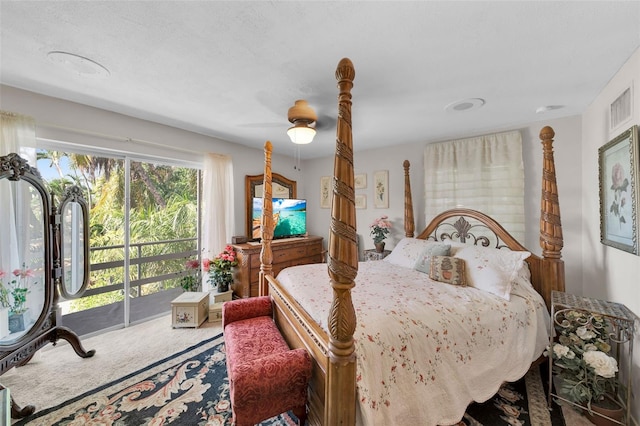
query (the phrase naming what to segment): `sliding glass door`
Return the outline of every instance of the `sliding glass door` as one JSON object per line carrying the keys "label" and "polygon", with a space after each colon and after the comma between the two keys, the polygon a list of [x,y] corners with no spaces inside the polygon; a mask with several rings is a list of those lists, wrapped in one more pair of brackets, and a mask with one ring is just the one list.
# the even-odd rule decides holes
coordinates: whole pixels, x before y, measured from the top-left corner
{"label": "sliding glass door", "polygon": [[187,260],[197,258],[200,252],[198,219],[200,171],[192,167],[123,156],[119,157],[103,153],[71,152],[69,148],[62,149],[39,149],[38,154],[38,168],[53,194],[60,195],[68,184],[78,184],[84,188],[90,210],[90,266],[91,282],[83,297],[73,300],[61,300],[62,323],[82,335],[139,321],[170,311],[170,301],[182,291],[179,284],[186,271],[184,265]]}

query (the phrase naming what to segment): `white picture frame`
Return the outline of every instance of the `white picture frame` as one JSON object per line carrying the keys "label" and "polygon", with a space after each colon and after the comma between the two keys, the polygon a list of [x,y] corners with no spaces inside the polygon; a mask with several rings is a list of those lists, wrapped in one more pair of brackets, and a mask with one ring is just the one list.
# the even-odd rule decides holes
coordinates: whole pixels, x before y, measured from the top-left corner
{"label": "white picture frame", "polygon": [[374,201],[374,208],[389,208],[389,197],[388,170],[383,170],[374,172],[373,179]]}
{"label": "white picture frame", "polygon": [[355,205],[356,209],[366,209],[366,195],[362,194],[356,194],[355,197]]}
{"label": "white picture frame", "polygon": [[366,189],[367,185],[367,175],[366,173],[363,173],[359,174],[355,174],[354,179],[354,189]]}

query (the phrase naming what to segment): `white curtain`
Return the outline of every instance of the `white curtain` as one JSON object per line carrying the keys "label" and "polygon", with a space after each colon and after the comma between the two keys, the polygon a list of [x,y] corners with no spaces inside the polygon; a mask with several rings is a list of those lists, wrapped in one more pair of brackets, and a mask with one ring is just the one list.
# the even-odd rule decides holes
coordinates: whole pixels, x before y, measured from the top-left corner
{"label": "white curtain", "polygon": [[27,160],[31,166],[35,167],[36,163],[35,148],[36,144],[35,127],[35,120],[31,117],[6,111],[0,111],[0,157],[12,153],[17,153]]}
{"label": "white curtain", "polygon": [[519,130],[427,145],[424,154],[425,182],[425,214],[427,223],[440,212],[448,209],[460,207],[474,209],[487,214],[496,220],[513,236],[520,241],[524,242],[524,170],[522,156],[522,139]]}
{"label": "white curtain", "polygon": [[[203,249],[202,258],[212,259],[223,250],[226,245],[230,243],[235,228],[234,205],[233,167],[231,156],[209,153],[205,159],[203,183],[202,245]],[[207,275],[203,273],[203,291],[208,291]]]}
{"label": "white curtain", "polygon": [[[23,181],[13,182],[3,179],[0,184],[0,226],[2,237],[0,241],[0,269],[7,274],[2,280],[5,285],[14,278],[12,271],[23,268],[30,269],[35,276],[29,279],[29,287],[30,295],[27,299],[27,307],[32,308],[36,314],[41,310],[44,299],[44,248],[42,244],[42,235],[43,231],[42,219],[44,215],[42,198],[32,185]],[[30,117],[0,110],[0,157],[12,153],[17,153],[29,163],[31,167],[36,167],[35,144],[35,120]]]}

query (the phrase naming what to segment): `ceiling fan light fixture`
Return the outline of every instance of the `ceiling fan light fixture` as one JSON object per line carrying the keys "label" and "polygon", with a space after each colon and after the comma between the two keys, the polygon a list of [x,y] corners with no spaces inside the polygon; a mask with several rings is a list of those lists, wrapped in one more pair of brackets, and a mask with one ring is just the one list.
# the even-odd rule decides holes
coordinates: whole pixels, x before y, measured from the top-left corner
{"label": "ceiling fan light fixture", "polygon": [[287,130],[287,133],[291,141],[295,144],[307,144],[311,142],[315,136],[316,132],[315,128],[310,125],[315,122],[316,122],[317,118],[315,111],[311,108],[305,100],[296,100],[294,105],[288,111],[288,120],[294,125]]}
{"label": "ceiling fan light fixture", "polygon": [[313,139],[315,137],[316,131],[313,127],[309,127],[306,122],[298,122],[293,126],[286,131],[291,141],[295,144],[309,144]]}

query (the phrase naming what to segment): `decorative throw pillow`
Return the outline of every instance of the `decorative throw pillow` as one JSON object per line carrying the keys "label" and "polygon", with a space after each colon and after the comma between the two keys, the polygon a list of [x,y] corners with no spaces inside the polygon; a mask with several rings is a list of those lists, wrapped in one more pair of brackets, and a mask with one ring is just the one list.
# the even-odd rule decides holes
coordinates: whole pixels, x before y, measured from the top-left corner
{"label": "decorative throw pillow", "polygon": [[431,257],[429,277],[433,280],[450,284],[461,286],[466,286],[465,265],[464,260],[449,256],[437,256],[435,255]]}
{"label": "decorative throw pillow", "polygon": [[518,272],[522,269],[524,260],[530,256],[530,252],[518,251],[513,251],[506,249],[499,249],[476,246],[469,246],[461,249],[456,252],[455,257],[465,260],[466,264],[466,276],[468,285],[494,294],[506,300],[510,300],[511,283],[518,276]]}
{"label": "decorative throw pillow", "polygon": [[392,251],[384,260],[385,261],[400,266],[408,268],[413,268],[416,262],[418,257],[423,250],[425,246],[432,242],[423,239],[409,238],[405,237],[396,244]]}
{"label": "decorative throw pillow", "polygon": [[429,274],[431,261],[432,256],[449,256],[450,252],[450,245],[442,243],[436,242],[432,242],[424,247],[423,251],[419,256],[413,268],[424,273]]}

